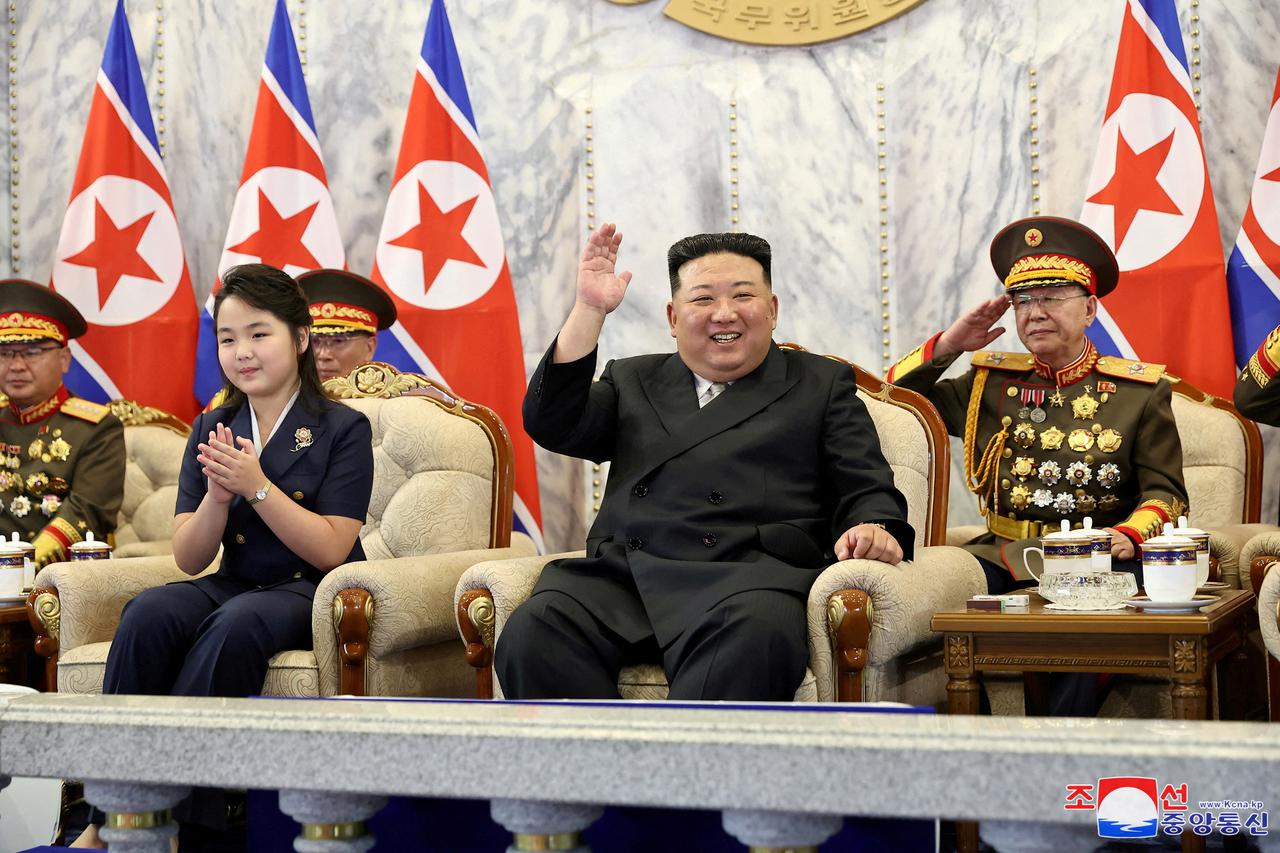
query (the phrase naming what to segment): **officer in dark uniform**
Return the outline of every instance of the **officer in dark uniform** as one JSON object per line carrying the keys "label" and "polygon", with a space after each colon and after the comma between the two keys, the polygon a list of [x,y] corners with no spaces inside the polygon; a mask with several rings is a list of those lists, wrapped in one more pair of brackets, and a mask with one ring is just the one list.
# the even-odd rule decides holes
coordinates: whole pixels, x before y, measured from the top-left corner
{"label": "officer in dark uniform", "polygon": [[71,396],[61,382],[71,363],[68,341],[85,333],[87,323],[74,306],[52,290],[28,280],[0,280],[0,416],[0,530],[7,540],[14,531],[34,545],[37,566],[69,558],[70,545],[85,539],[89,531],[102,540],[113,534],[122,500],[126,457],[123,426],[106,406]]}
{"label": "officer in dark uniform", "polygon": [[312,341],[321,380],[347,375],[358,366],[373,360],[377,343],[377,331],[390,327],[396,320],[396,307],[386,291],[366,278],[344,270],[322,269],[301,274],[297,278],[308,300],[312,321]]}
{"label": "officer in dark uniform", "polygon": [[1280,367],[1280,326],[1271,331],[1249,360],[1241,373],[1234,392],[1234,404],[1242,414],[1258,422],[1274,426],[1280,426],[1280,380],[1274,379]]}
{"label": "officer in dark uniform", "polygon": [[[1098,298],[1116,288],[1118,265],[1108,245],[1087,227],[1070,220],[1038,216],[1012,223],[994,237],[990,259],[1007,292],[972,310],[896,364],[888,376],[891,382],[924,393],[938,409],[952,434],[964,438],[966,484],[976,495],[989,532],[963,546],[982,560],[992,592],[1001,592],[1027,579],[1022,552],[1066,518],[1077,528],[1085,516],[1112,532],[1115,567],[1136,570],[1136,546],[1188,510],[1180,443],[1172,413],[1170,382],[1162,381],[1163,366],[1100,355],[1084,333],[1096,316]],[[993,327],[1010,306],[1026,353],[984,351],[1005,329]],[[971,369],[958,379],[938,379],[963,351],[974,351]]]}

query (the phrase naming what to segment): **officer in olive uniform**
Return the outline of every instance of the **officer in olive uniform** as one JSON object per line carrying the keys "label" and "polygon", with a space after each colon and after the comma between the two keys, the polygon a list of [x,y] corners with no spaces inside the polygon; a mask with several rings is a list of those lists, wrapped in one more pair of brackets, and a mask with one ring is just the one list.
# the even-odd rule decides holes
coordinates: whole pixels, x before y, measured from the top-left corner
{"label": "officer in olive uniform", "polygon": [[1280,426],[1280,381],[1275,378],[1280,366],[1280,326],[1271,331],[1250,359],[1241,373],[1234,392],[1234,404],[1242,414],[1258,422],[1274,426]]}
{"label": "officer in olive uniform", "polygon": [[344,270],[322,269],[301,274],[297,278],[308,300],[312,319],[312,341],[321,380],[347,375],[358,366],[373,360],[376,348],[378,330],[389,328],[396,321],[396,308],[388,294],[372,281]]}
{"label": "officer in olive uniform", "polygon": [[86,333],[86,322],[74,306],[52,290],[28,280],[0,280],[0,412],[0,530],[8,539],[15,530],[34,545],[37,566],[68,558],[71,544],[84,540],[89,531],[101,540],[113,533],[122,500],[126,458],[123,425],[105,406],[69,395],[61,380],[71,363],[67,341]]}
{"label": "officer in olive uniform", "polygon": [[[978,307],[900,361],[888,375],[891,382],[924,393],[938,409],[952,434],[964,438],[966,483],[976,495],[989,532],[964,546],[982,560],[991,592],[1002,592],[1028,578],[1021,554],[1043,534],[1057,529],[1062,518],[1079,528],[1085,516],[1112,532],[1115,567],[1138,571],[1135,547],[1188,509],[1180,443],[1171,408],[1171,384],[1162,380],[1163,366],[1100,355],[1084,333],[1096,316],[1098,298],[1116,288],[1118,265],[1108,245],[1087,227],[1066,219],[1038,217],[1015,222],[1002,230],[992,242],[991,259],[1007,293]],[[1005,331],[993,326],[1012,304],[1019,337],[1030,353],[980,351]],[[971,369],[960,378],[938,381],[962,351],[974,351]]]}

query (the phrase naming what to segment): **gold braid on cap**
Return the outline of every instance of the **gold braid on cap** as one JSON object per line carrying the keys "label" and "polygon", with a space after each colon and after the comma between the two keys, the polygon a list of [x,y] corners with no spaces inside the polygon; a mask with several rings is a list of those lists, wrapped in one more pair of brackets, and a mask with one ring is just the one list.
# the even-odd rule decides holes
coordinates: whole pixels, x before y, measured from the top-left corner
{"label": "gold braid on cap", "polygon": [[1032,282],[1059,281],[1077,284],[1093,290],[1093,272],[1087,264],[1071,258],[1058,255],[1035,255],[1021,258],[1014,263],[1004,281],[1005,286],[1008,290]]}
{"label": "gold braid on cap", "polygon": [[50,339],[66,344],[67,336],[66,328],[50,318],[34,314],[16,311],[0,314],[0,342]]}
{"label": "gold braid on cap", "polygon": [[997,478],[995,476],[1008,434],[1008,425],[1003,426],[1000,431],[994,434],[986,446],[979,461],[974,464],[978,415],[982,397],[989,371],[985,368],[979,368],[976,373],[967,409],[964,436],[966,487],[978,497],[980,513],[985,517],[989,512],[994,511]]}
{"label": "gold braid on cap", "polygon": [[312,318],[313,334],[330,334],[349,331],[377,332],[377,317],[373,312],[356,306],[333,302],[311,303],[309,309]]}

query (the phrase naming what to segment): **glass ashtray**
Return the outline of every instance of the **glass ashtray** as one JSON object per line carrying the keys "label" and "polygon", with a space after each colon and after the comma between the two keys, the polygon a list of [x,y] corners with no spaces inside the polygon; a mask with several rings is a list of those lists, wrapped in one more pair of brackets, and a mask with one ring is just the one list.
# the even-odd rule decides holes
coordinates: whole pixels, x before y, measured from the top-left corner
{"label": "glass ashtray", "polygon": [[1110,609],[1137,594],[1136,576],[1128,572],[1098,572],[1047,572],[1042,575],[1038,591],[1042,597],[1058,606],[1058,608],[1084,611]]}

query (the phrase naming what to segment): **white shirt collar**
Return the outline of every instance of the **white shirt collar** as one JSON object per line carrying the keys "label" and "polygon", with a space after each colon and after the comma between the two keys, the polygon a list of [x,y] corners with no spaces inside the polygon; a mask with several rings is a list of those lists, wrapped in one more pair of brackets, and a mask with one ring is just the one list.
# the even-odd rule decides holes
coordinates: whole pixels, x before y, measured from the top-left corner
{"label": "white shirt collar", "polygon": [[264,445],[270,441],[283,422],[300,395],[301,385],[299,385],[280,413],[271,431],[265,440],[261,439],[257,413],[253,408],[250,402],[252,437],[256,455],[260,456]]}
{"label": "white shirt collar", "polygon": [[[701,399],[711,385],[715,383],[693,372],[696,396],[696,399]],[[733,381],[721,383],[729,387],[735,382]]]}

